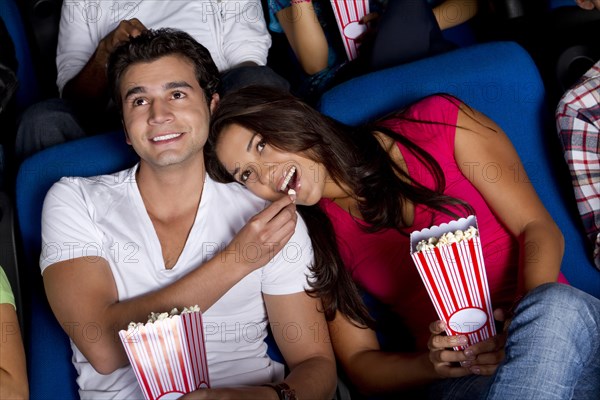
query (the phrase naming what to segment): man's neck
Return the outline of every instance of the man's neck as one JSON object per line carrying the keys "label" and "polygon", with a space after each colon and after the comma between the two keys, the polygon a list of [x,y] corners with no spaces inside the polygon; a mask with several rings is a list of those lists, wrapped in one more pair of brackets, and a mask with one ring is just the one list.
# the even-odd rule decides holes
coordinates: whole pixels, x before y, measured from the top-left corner
{"label": "man's neck", "polygon": [[148,213],[153,218],[166,221],[192,211],[195,213],[199,205],[203,190],[205,177],[205,168],[203,160],[195,160],[184,164],[158,168],[147,164],[142,161],[139,166],[137,173],[137,184]]}

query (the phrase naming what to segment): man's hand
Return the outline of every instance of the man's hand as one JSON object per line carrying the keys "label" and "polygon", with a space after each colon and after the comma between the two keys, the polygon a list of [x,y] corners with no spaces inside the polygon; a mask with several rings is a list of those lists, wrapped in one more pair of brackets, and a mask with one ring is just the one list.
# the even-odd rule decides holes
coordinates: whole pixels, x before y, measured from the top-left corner
{"label": "man's hand", "polygon": [[266,265],[285,245],[294,234],[297,221],[296,207],[290,196],[283,196],[282,198],[274,202],[250,219],[219,256],[227,257],[227,261],[245,264],[249,269],[254,270]]}

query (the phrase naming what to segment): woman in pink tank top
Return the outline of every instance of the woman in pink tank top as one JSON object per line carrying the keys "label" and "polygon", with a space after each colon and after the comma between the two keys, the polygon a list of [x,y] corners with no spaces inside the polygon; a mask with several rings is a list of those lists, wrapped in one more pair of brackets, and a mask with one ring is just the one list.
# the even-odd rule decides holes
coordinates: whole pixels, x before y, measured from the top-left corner
{"label": "woman in pink tank top", "polygon": [[[216,180],[240,183],[261,198],[272,201],[286,195],[293,196],[311,232],[316,258],[329,253],[331,270],[317,271],[313,291],[322,298],[336,355],[355,386],[363,393],[389,393],[423,387],[435,393],[441,386],[446,399],[468,390],[472,399],[488,395],[526,397],[543,388],[546,371],[539,371],[540,379],[521,384],[522,392],[509,392],[521,366],[504,355],[510,351],[526,359],[536,357],[537,347],[520,339],[518,345],[506,346],[508,322],[527,332],[535,324],[521,315],[517,305],[523,296],[538,308],[536,316],[548,315],[547,300],[559,297],[551,291],[579,291],[566,285],[551,285],[559,280],[564,243],[560,231],[537,196],[510,141],[497,124],[450,95],[434,95],[419,101],[410,107],[365,127],[350,128],[318,113],[295,98],[270,88],[246,88],[223,99],[213,117],[205,154],[208,173]],[[500,329],[498,335],[457,351],[467,340],[465,335],[446,336],[410,255],[409,233],[473,214],[477,219],[494,313]],[[378,342],[374,326],[363,305],[352,301],[357,290],[354,283],[390,309],[408,334],[402,344],[409,352],[383,352]],[[496,378],[502,371],[513,371],[502,380]],[[461,389],[446,390],[459,381]]]}

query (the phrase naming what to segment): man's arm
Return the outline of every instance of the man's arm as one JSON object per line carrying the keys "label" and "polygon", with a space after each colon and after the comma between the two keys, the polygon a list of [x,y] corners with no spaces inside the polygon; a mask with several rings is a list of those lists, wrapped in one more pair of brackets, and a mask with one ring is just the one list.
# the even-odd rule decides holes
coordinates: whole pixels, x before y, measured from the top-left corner
{"label": "man's arm", "polygon": [[320,300],[309,296],[304,292],[287,295],[264,295],[271,328],[274,338],[290,370],[289,375],[285,378],[284,382],[294,389],[299,399],[332,399],[336,385],[336,367],[327,327]]}
{"label": "man's arm", "polygon": [[[107,374],[129,363],[118,336],[118,330],[126,328],[130,321],[144,321],[150,312],[168,310],[198,304],[202,310],[206,310],[228,290],[248,274],[266,264],[287,242],[293,235],[297,219],[294,205],[289,197],[285,196],[250,219],[223,251],[179,280],[161,289],[124,301],[119,301],[117,289],[108,262],[102,257],[80,257],[55,263],[47,267],[43,274],[47,297],[58,320],[79,349],[99,373]],[[245,249],[248,243],[261,247],[261,256],[251,260],[236,256],[235,249]],[[88,336],[90,326],[94,326],[94,332],[101,332],[92,338]],[[61,218],[50,213],[45,218]]]}
{"label": "man's arm", "polygon": [[[310,297],[304,292],[285,295],[264,295],[271,329],[279,349],[283,355],[290,372],[283,382],[293,389],[298,399],[319,399],[328,400],[332,398],[335,391],[337,377],[335,360],[329,339],[328,329],[321,308],[320,300]],[[266,386],[245,386],[234,388],[201,389],[183,396],[187,400],[196,400],[220,398],[251,399],[270,399],[275,400],[279,398],[277,393],[273,388]]]}

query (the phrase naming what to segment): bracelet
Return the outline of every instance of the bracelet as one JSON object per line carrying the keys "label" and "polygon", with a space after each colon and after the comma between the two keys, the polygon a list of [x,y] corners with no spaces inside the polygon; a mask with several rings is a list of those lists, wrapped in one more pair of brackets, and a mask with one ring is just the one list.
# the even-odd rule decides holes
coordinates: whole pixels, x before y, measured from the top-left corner
{"label": "bracelet", "polygon": [[298,400],[294,389],[291,389],[286,383],[282,382],[277,384],[265,384],[261,386],[269,387],[276,391],[278,396],[279,400]]}

